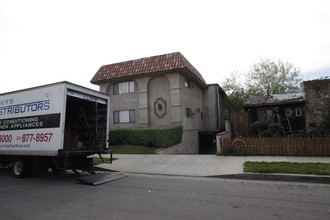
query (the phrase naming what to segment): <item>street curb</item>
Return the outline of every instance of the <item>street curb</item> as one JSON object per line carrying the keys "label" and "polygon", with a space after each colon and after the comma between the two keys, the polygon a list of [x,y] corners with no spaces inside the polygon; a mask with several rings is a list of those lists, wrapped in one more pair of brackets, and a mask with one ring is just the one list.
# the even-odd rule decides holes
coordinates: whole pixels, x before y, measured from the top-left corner
{"label": "street curb", "polygon": [[[156,175],[174,176],[197,177],[219,178],[228,179],[235,179],[256,180],[281,181],[292,182],[313,183],[317,183],[330,184],[330,176],[312,175],[287,174],[282,174],[274,173],[270,174],[262,173],[248,173],[228,174],[203,176],[199,176],[170,174],[158,174],[154,173],[136,172],[124,172],[127,173],[139,174]],[[122,172],[123,171],[114,170],[96,165],[94,167],[100,171]]]}
{"label": "street curb", "polygon": [[325,176],[305,175],[298,175],[278,174],[271,174],[251,173],[243,173],[239,174],[231,174],[221,175],[209,176],[207,177],[216,178],[239,179],[256,180],[262,180],[279,181],[298,182],[319,183],[330,184],[330,176]]}

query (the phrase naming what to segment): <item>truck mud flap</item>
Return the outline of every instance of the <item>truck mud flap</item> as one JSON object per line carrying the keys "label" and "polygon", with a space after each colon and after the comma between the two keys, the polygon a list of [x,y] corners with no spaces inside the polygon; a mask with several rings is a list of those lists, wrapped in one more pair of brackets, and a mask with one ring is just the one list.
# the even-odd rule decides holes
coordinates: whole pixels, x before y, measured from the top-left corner
{"label": "truck mud flap", "polygon": [[117,180],[128,177],[119,172],[108,172],[106,173],[98,173],[93,175],[85,176],[77,178],[78,181],[85,184],[94,185],[94,186]]}

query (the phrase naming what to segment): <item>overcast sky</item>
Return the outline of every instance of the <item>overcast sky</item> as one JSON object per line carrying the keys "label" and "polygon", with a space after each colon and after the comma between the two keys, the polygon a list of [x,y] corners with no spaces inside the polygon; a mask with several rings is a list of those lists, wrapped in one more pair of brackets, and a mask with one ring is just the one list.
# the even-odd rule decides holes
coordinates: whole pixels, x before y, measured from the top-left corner
{"label": "overcast sky", "polygon": [[252,64],[263,59],[279,59],[290,62],[301,69],[304,80],[308,80],[330,76],[330,1],[312,0],[240,0],[216,1],[206,0],[201,1],[185,0],[148,1],[142,0],[89,0],[0,0],[0,93],[61,81],[68,81],[98,90],[98,86],[90,85],[90,80],[102,65],[180,51],[203,76],[207,83],[220,83],[234,71],[247,72]]}

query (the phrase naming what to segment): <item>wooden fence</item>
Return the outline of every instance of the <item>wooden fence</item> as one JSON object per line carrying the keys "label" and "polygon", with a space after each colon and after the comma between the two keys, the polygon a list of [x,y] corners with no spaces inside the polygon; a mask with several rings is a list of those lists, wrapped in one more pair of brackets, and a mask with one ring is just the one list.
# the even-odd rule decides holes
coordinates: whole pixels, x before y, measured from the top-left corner
{"label": "wooden fence", "polygon": [[233,135],[238,136],[248,137],[249,135],[249,119],[247,114],[241,114],[239,115],[231,115],[230,118],[231,129],[233,133]]}
{"label": "wooden fence", "polygon": [[241,141],[236,141],[232,144],[235,139],[229,138],[222,138],[218,141],[220,141],[220,153],[225,153],[229,151],[239,154],[248,155],[262,155],[285,156],[330,156],[330,137],[300,137],[298,138],[242,138]]}

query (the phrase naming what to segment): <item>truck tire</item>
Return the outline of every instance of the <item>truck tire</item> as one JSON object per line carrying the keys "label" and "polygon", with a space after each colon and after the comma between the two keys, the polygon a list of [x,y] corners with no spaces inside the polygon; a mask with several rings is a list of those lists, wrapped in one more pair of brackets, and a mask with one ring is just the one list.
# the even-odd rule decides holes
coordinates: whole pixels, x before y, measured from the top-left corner
{"label": "truck tire", "polygon": [[18,159],[13,163],[12,170],[15,177],[20,178],[26,176],[30,171],[28,164],[29,163],[25,160],[21,159]]}

